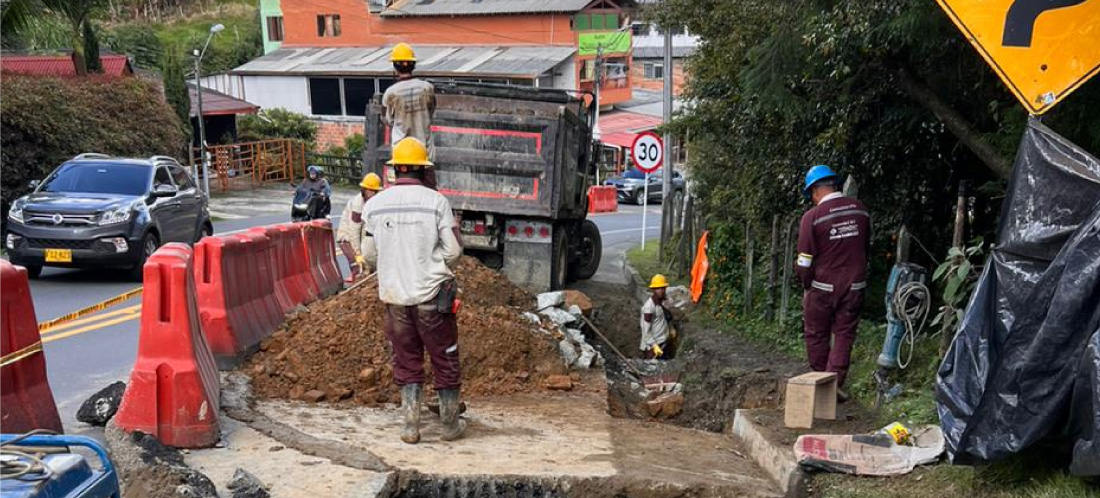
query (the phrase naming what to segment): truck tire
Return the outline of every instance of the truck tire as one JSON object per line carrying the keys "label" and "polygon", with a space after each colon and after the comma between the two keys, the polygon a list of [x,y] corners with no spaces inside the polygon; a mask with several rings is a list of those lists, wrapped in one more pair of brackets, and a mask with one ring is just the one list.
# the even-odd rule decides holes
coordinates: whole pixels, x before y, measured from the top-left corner
{"label": "truck tire", "polygon": [[568,237],[568,233],[564,226],[559,225],[554,227],[553,236],[552,260],[550,280],[550,291],[559,290],[563,288],[567,281],[569,274],[568,267],[569,253],[568,249],[569,245]]}
{"label": "truck tire", "polygon": [[578,257],[575,263],[569,268],[572,279],[583,280],[591,278],[597,272],[602,256],[602,239],[599,229],[593,221],[585,219],[580,223],[578,234],[578,239],[576,243]]}

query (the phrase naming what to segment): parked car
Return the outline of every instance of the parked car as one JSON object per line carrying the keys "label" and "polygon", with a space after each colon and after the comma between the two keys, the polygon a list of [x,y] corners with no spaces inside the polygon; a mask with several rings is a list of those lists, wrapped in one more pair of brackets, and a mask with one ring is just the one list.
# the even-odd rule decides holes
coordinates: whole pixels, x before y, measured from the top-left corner
{"label": "parked car", "polygon": [[[642,171],[635,169],[626,170],[621,176],[608,178],[603,185],[615,186],[617,191],[618,202],[631,203],[642,205],[644,197],[645,175]],[[663,188],[663,170],[659,169],[649,175],[649,203],[661,202],[663,198],[662,192]],[[674,194],[681,194],[685,187],[685,179],[679,171],[674,171],[672,183]]]}
{"label": "parked car", "polygon": [[87,152],[65,162],[40,183],[32,182],[33,192],[14,201],[8,215],[9,222],[5,245],[12,263],[25,266],[31,278],[37,278],[44,266],[76,268],[125,268],[132,278],[141,281],[145,261],[160,245],[170,242],[193,243],[212,232],[207,199],[186,170],[174,159],[164,156],[154,156],[147,159],[120,158]]}

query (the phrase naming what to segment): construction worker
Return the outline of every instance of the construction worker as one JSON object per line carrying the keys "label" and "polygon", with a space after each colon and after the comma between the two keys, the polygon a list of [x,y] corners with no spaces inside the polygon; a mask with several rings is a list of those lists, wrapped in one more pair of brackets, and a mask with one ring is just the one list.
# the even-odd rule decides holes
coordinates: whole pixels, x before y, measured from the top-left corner
{"label": "construction worker", "polygon": [[364,203],[382,189],[381,179],[376,173],[368,173],[362,180],[360,184],[360,195],[351,196],[342,213],[336,237],[337,244],[349,264],[350,272],[348,283],[356,280],[361,272],[366,272],[367,266],[361,253],[362,233],[363,224],[361,214],[363,210]]}
{"label": "construction worker", "polygon": [[401,387],[405,423],[401,439],[410,445],[419,442],[421,388],[424,381],[423,356],[427,352],[431,362],[435,389],[439,396],[440,414],[443,425],[442,440],[449,441],[461,437],[467,424],[459,418],[460,367],[455,309],[456,285],[450,266],[457,262],[463,251],[456,234],[458,230],[449,202],[443,195],[422,185],[425,171],[433,166],[425,145],[416,138],[406,137],[394,145],[392,158],[388,163],[394,167],[396,182],[365,204],[363,214],[366,236],[372,237],[373,243],[364,246],[365,260],[377,269],[380,300],[386,304],[385,332],[392,345],[395,383]]}
{"label": "construction worker", "polygon": [[641,339],[640,348],[645,359],[672,359],[673,355],[672,343],[675,337],[675,332],[671,324],[671,314],[664,304],[668,282],[664,275],[658,274],[652,277],[649,287],[651,291],[651,295],[643,305],[641,312]]}
{"label": "construction worker", "polygon": [[[801,219],[797,250],[796,271],[804,288],[804,338],[811,370],[837,373],[838,387],[844,385],[866,288],[867,260],[870,236],[871,220],[865,205],[857,199],[845,197],[837,188],[838,175],[826,165],[818,165],[808,169],[802,194],[812,200],[815,206],[806,212]],[[845,391],[837,390],[842,401],[848,399]]]}
{"label": "construction worker", "polygon": [[[417,60],[413,50],[407,43],[399,43],[391,51],[391,60],[397,82],[387,88],[382,99],[384,110],[382,117],[383,121],[391,130],[391,144],[395,144],[407,137],[416,138],[427,146],[430,160],[434,160],[435,156],[431,130],[432,118],[436,105],[434,85],[413,75]],[[425,173],[425,184],[430,188],[436,188],[434,169]]]}

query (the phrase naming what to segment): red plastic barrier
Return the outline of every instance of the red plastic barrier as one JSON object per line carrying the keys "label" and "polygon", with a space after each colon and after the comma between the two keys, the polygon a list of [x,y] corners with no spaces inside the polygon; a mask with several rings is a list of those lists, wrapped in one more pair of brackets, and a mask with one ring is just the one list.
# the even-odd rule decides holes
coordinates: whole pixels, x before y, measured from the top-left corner
{"label": "red plastic barrier", "polygon": [[273,284],[274,297],[284,315],[298,304],[291,297],[285,265],[288,256],[287,241],[284,232],[280,231],[273,226],[253,227],[247,232],[265,235],[269,240],[267,251],[268,266]]}
{"label": "red plastic barrier", "polygon": [[314,280],[317,284],[321,297],[327,297],[336,293],[343,287],[343,280],[336,262],[335,239],[331,223],[327,220],[311,220],[313,221],[300,223],[303,227],[302,234],[307,257]]}
{"label": "red plastic barrier", "polygon": [[274,228],[281,232],[286,242],[285,246],[287,257],[283,264],[283,268],[287,282],[286,286],[293,301],[297,304],[304,304],[316,300],[320,295],[320,290],[317,283],[314,279],[305,240],[302,234],[304,224],[300,223],[277,224]]}
{"label": "red plastic barrier", "polygon": [[590,186],[588,192],[588,212],[594,213],[617,212],[618,208],[617,194],[614,186]]}
{"label": "red plastic barrier", "polygon": [[123,400],[113,421],[126,432],[140,431],[153,435],[166,445],[183,448],[212,447],[219,439],[218,422],[220,387],[215,361],[200,326],[191,249],[186,244],[170,243],[157,250],[145,263],[141,324],[137,356]]}
{"label": "red plastic barrier", "polygon": [[270,254],[271,240],[264,234],[251,231],[234,235],[244,242],[255,284],[251,286],[254,306],[262,314],[264,319],[270,326],[264,338],[268,337],[283,321],[285,314],[276,296],[274,282],[275,278],[270,263]]}
{"label": "red plastic barrier", "polygon": [[61,433],[63,429],[47,378],[45,359],[28,282],[27,272],[24,268],[15,266],[4,260],[0,260],[0,351],[3,357],[0,378],[0,429],[4,433],[21,433],[40,428],[52,430]]}
{"label": "red plastic barrier", "polygon": [[245,356],[255,351],[260,341],[272,332],[276,324],[254,305],[253,278],[250,259],[258,257],[249,253],[246,242],[234,236],[216,236],[205,238],[195,245],[195,263],[193,267],[198,299],[198,309],[203,332],[220,369],[231,369],[238,365]]}

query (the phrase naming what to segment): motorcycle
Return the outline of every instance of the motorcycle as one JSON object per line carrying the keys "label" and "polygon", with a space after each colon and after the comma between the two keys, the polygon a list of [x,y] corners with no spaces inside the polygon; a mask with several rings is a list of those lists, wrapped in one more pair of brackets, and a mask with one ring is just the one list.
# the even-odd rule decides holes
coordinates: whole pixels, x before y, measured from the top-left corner
{"label": "motorcycle", "polygon": [[291,216],[293,222],[298,222],[324,218],[331,212],[331,202],[323,192],[302,187],[297,187],[292,205]]}

